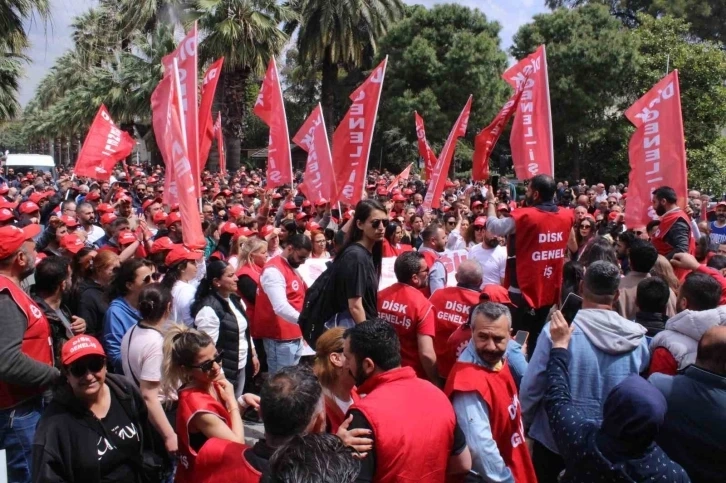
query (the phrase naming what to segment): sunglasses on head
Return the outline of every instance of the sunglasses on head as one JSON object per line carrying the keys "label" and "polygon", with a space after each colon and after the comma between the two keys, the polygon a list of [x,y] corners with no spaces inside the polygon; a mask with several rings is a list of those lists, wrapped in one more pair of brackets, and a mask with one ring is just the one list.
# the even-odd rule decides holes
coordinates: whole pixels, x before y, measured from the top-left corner
{"label": "sunglasses on head", "polygon": [[197,366],[188,366],[191,368],[200,369],[201,371],[206,373],[211,371],[213,368],[215,363],[220,365],[223,358],[224,351],[219,351],[212,360],[207,361]]}
{"label": "sunglasses on head", "polygon": [[71,364],[68,369],[70,374],[76,378],[80,378],[86,375],[86,372],[97,373],[105,367],[106,358],[99,356],[87,356]]}
{"label": "sunglasses on head", "polygon": [[382,224],[384,228],[388,226],[390,220],[386,219],[375,219],[371,221],[371,224],[374,229],[378,229],[381,225]]}

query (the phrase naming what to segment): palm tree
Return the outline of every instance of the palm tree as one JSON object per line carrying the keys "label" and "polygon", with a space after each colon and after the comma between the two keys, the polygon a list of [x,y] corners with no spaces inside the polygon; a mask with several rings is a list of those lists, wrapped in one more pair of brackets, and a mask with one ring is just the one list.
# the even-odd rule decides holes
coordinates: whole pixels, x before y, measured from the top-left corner
{"label": "palm tree", "polygon": [[285,31],[291,35],[297,29],[297,46],[300,64],[320,64],[322,72],[321,89],[321,100],[327,128],[332,132],[335,125],[333,114],[339,67],[354,68],[364,68],[365,61],[371,59],[375,53],[380,38],[385,35],[392,24],[404,16],[404,6],[401,0],[290,0],[289,6],[299,13],[299,20],[285,24]]}
{"label": "palm tree", "polygon": [[279,4],[274,0],[200,0],[193,17],[198,19],[203,38],[199,47],[200,62],[210,61],[225,56],[224,69],[219,81],[221,89],[219,108],[222,114],[230,170],[236,170],[239,166],[249,107],[248,96],[248,87],[252,76],[260,76],[264,73],[269,60],[280,53],[288,40],[288,36],[279,28],[280,23],[293,21],[296,15],[289,7]]}

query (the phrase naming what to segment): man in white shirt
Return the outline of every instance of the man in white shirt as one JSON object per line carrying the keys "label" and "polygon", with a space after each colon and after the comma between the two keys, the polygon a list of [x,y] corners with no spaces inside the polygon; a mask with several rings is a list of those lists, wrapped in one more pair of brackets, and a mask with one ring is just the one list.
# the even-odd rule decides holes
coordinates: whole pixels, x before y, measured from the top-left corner
{"label": "man in white shirt", "polygon": [[77,218],[86,234],[86,244],[89,246],[93,246],[97,241],[105,236],[104,230],[100,226],[93,224],[96,220],[95,211],[94,207],[90,203],[84,202],[77,206],[76,211]]}
{"label": "man in white shirt", "polygon": [[483,274],[482,283],[482,288],[487,285],[492,284],[501,285],[505,277],[506,264],[507,260],[507,249],[501,245],[498,237],[494,235],[486,229],[486,220],[483,227],[478,227],[476,222],[480,219],[475,220],[475,228],[484,229],[484,239],[482,243],[472,248],[469,253],[469,258],[478,261],[481,265]]}
{"label": "man in white shirt", "polygon": [[608,195],[605,189],[605,185],[601,183],[600,183],[596,185],[596,191],[595,200],[596,204],[602,203],[607,201]]}

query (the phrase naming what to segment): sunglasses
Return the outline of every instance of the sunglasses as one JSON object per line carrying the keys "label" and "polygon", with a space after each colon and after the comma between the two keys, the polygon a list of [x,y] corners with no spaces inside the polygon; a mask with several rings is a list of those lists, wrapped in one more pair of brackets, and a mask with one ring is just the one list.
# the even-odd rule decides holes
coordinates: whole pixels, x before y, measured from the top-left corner
{"label": "sunglasses", "polygon": [[210,372],[213,368],[215,363],[220,365],[223,358],[224,351],[219,351],[212,360],[207,361],[197,366],[191,365],[190,368],[200,369],[201,371],[206,373]]}
{"label": "sunglasses", "polygon": [[86,372],[97,373],[105,367],[106,358],[99,356],[91,356],[89,357],[85,357],[75,362],[69,366],[69,373],[76,378],[80,378],[86,375]]}
{"label": "sunglasses", "polygon": [[485,226],[475,226],[474,229],[474,231],[481,231],[485,229]]}
{"label": "sunglasses", "polygon": [[447,222],[447,225],[456,225],[456,223],[457,222],[453,221],[454,222],[451,221]]}
{"label": "sunglasses", "polygon": [[591,229],[592,227],[592,225],[588,225],[590,224],[586,225],[581,225],[580,228],[583,229]]}
{"label": "sunglasses", "polygon": [[371,224],[374,229],[378,229],[381,225],[382,224],[384,228],[388,226],[390,220],[386,219],[375,219],[371,221]]}

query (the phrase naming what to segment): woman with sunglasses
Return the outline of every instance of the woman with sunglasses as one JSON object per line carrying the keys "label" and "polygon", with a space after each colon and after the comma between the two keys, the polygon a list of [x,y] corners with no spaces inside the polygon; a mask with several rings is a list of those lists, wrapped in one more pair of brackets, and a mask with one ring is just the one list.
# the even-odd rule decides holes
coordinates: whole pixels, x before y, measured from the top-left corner
{"label": "woman with sunglasses", "polygon": [[107,373],[105,353],[99,341],[89,335],[77,335],[64,344],[61,355],[62,371],[65,380],[54,391],[53,399],[42,415],[38,424],[33,445],[32,480],[37,482],[48,481],[87,481],[115,483],[139,483],[146,481],[142,468],[142,458],[151,444],[147,408],[138,390],[130,380],[121,375]]}
{"label": "woman with sunglasses", "polygon": [[[80,274],[76,280],[73,291],[74,298],[77,302],[77,309],[73,312],[86,321],[86,334],[99,338],[102,337],[104,315],[108,311],[109,303],[108,293],[111,282],[120,265],[119,256],[110,251],[96,252],[89,265],[87,274]],[[75,270],[73,276],[77,276]]]}
{"label": "woman with sunglasses", "polygon": [[193,326],[194,320],[190,311],[199,283],[197,276],[203,253],[190,250],[182,244],[175,244],[164,259],[167,271],[161,283],[171,291],[173,299],[170,320],[179,323],[183,323],[188,326]]}
{"label": "woman with sunglasses", "polygon": [[575,235],[573,239],[571,236],[568,245],[571,260],[576,261],[579,259],[584,250],[594,237],[595,235],[595,224],[592,217],[590,215],[586,215],[583,219],[575,223],[574,231]]}
{"label": "woman with sunglasses", "polygon": [[[195,462],[198,452],[209,438],[218,438],[244,444],[244,429],[240,411],[240,405],[235,398],[233,385],[226,379],[221,365],[225,354],[218,352],[213,339],[205,333],[180,325],[175,325],[168,330],[164,339],[164,357],[162,381],[163,392],[168,398],[178,393],[178,406],[176,420],[180,460],[183,464],[178,465],[175,479],[177,483],[196,483]],[[248,394],[243,399],[245,406],[252,401]],[[218,264],[224,262],[212,262]]]}
{"label": "woman with sunglasses", "polygon": [[144,286],[152,283],[152,276],[151,263],[145,260],[133,258],[122,263],[111,282],[109,296],[112,301],[103,319],[103,343],[113,373],[122,374],[121,355],[121,342],[123,337],[129,329],[138,323],[141,317],[137,310],[138,296]]}
{"label": "woman with sunglasses", "polygon": [[249,358],[253,365],[253,376],[259,371],[259,360],[250,338],[248,317],[236,293],[238,280],[233,267],[225,262],[216,260],[208,263],[206,276],[201,282],[196,292],[195,298],[191,306],[191,312],[197,329],[209,335],[219,351],[225,354],[222,364],[224,374],[233,384],[236,397],[242,396],[246,378],[246,368]]}

